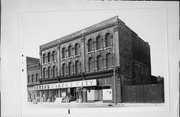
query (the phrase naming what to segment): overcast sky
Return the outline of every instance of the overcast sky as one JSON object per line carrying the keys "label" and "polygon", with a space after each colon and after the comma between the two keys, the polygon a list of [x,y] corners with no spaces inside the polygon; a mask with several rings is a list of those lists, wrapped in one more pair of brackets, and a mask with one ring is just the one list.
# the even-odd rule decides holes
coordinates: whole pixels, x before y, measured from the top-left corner
{"label": "overcast sky", "polygon": [[74,11],[68,10],[70,11],[45,12],[29,12],[20,14],[20,36],[21,42],[24,47],[24,51],[27,56],[35,57],[39,58],[39,46],[46,43],[67,35],[97,23],[115,16],[117,16],[129,27],[135,32],[145,41],[149,42],[151,49],[151,55],[152,75],[159,75],[167,78],[167,50],[166,52],[167,44],[166,40],[167,38],[167,32],[166,15],[164,9],[123,9],[115,10],[111,10],[78,10]]}

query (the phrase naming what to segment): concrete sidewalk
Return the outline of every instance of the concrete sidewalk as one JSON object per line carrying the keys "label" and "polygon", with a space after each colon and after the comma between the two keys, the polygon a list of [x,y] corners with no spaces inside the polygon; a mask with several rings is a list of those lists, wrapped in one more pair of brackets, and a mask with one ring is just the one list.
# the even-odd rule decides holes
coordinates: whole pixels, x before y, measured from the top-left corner
{"label": "concrete sidewalk", "polygon": [[162,106],[165,104],[163,103],[117,103],[116,105],[113,103],[105,103],[101,102],[85,103],[80,103],[74,102],[66,103],[62,103],[46,102],[40,102],[36,104],[29,103],[29,105],[45,106],[54,107],[59,107],[63,108],[64,106],[64,108],[71,107],[82,107],[87,108],[85,107],[90,108],[105,107],[127,107],[142,106]]}

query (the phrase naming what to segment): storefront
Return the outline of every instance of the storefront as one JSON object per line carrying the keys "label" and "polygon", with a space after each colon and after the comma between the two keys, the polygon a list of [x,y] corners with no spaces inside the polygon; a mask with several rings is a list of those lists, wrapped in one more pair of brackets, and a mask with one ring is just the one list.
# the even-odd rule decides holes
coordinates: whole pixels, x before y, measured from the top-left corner
{"label": "storefront", "polygon": [[35,100],[40,101],[39,97],[40,99],[40,91],[38,90],[34,90],[33,87],[28,87],[27,91],[28,89],[27,93],[28,91],[27,95],[28,93],[28,102],[31,102]]}
{"label": "storefront", "polygon": [[93,79],[91,80],[87,80],[68,82],[60,83],[46,84],[35,86],[33,88],[34,91],[40,91],[40,93],[41,101],[45,102],[48,101],[52,101],[52,102],[58,97],[63,98],[67,98],[68,96],[69,101],[75,101],[79,103],[89,102],[100,101],[111,100],[112,102],[112,90],[111,86],[99,86],[100,83],[99,82],[97,79]]}

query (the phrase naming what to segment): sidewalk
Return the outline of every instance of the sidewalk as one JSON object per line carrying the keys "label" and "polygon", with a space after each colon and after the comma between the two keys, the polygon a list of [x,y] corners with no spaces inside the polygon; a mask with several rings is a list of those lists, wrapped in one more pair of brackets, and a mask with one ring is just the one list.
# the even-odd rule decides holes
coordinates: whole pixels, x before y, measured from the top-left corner
{"label": "sidewalk", "polygon": [[65,107],[63,108],[70,107],[87,107],[91,108],[104,107],[132,107],[137,106],[135,107],[140,106],[162,106],[165,104],[163,103],[117,103],[116,105],[113,103],[104,103],[100,101],[95,102],[91,103],[78,103],[75,101],[68,103],[62,103],[46,102],[38,102],[37,104],[29,103],[31,105],[44,106],[59,107],[63,107],[61,108]]}

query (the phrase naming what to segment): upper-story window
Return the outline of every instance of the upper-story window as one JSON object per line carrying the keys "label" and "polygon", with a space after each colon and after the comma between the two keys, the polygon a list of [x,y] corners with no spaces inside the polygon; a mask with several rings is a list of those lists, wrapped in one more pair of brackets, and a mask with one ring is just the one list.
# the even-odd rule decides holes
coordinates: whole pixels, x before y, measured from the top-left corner
{"label": "upper-story window", "polygon": [[80,52],[80,48],[78,43],[76,43],[75,46],[75,55],[78,55]]}
{"label": "upper-story window", "polygon": [[68,66],[69,68],[69,75],[73,74],[73,67],[72,62],[69,62]]}
{"label": "upper-story window", "polygon": [[62,49],[62,58],[65,58],[65,55],[66,51],[64,46]]}
{"label": "upper-story window", "polygon": [[48,62],[50,62],[50,52],[48,52]]}
{"label": "upper-story window", "polygon": [[97,50],[101,48],[102,48],[102,40],[100,36],[99,35],[96,39],[96,48]]}
{"label": "upper-story window", "polygon": [[62,65],[62,74],[64,77],[65,73],[66,66],[64,62]]}
{"label": "upper-story window", "polygon": [[52,61],[55,61],[55,54],[56,54],[54,50],[52,53]]}
{"label": "upper-story window", "polygon": [[38,74],[36,74],[36,82],[38,82]]}
{"label": "upper-story window", "polygon": [[30,83],[30,75],[28,75],[28,83]]}
{"label": "upper-story window", "polygon": [[100,55],[98,55],[97,58],[97,70],[102,70],[103,64],[102,56]]}
{"label": "upper-story window", "polygon": [[92,51],[93,42],[92,39],[89,39],[88,42],[88,52]]}
{"label": "upper-story window", "polygon": [[112,41],[111,43],[112,40],[112,38],[110,34],[111,33],[107,33],[105,36],[105,46],[107,47],[111,46]]}
{"label": "upper-story window", "polygon": [[68,48],[68,57],[72,56],[72,47],[71,44]]}
{"label": "upper-story window", "polygon": [[77,60],[75,63],[75,71],[76,75],[78,73],[80,73],[80,62]]}
{"label": "upper-story window", "polygon": [[107,69],[112,67],[112,54],[108,53],[106,56],[106,67]]}
{"label": "upper-story window", "polygon": [[53,79],[55,76],[55,71],[56,67],[54,65],[53,68],[52,73]]}
{"label": "upper-story window", "polygon": [[50,77],[50,67],[48,67],[47,76],[49,79]]}
{"label": "upper-story window", "polygon": [[88,68],[89,72],[93,71],[93,58],[91,56],[88,60]]}
{"label": "upper-story window", "polygon": [[34,80],[34,75],[32,75],[32,80],[31,80],[33,84]]}
{"label": "upper-story window", "polygon": [[47,69],[43,68],[43,78],[45,78],[45,75],[46,71],[45,70]]}
{"label": "upper-story window", "polygon": [[43,63],[45,63],[45,59],[46,55],[44,53],[43,55]]}

